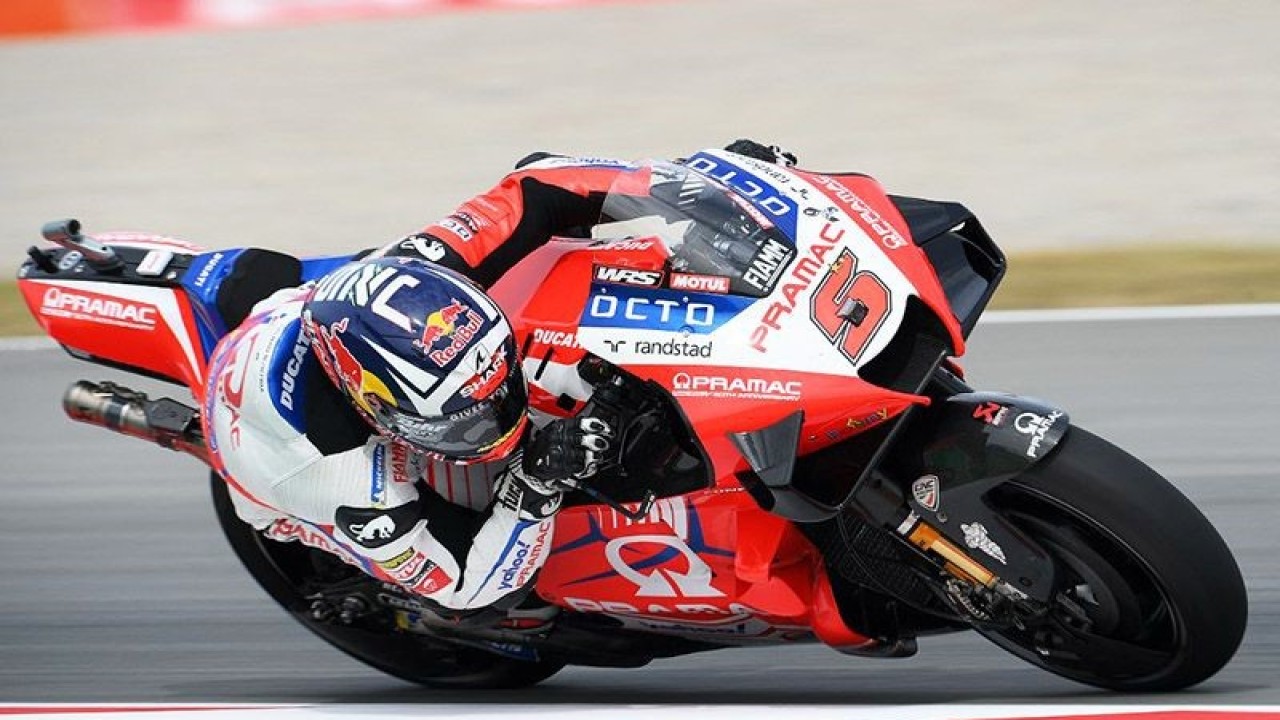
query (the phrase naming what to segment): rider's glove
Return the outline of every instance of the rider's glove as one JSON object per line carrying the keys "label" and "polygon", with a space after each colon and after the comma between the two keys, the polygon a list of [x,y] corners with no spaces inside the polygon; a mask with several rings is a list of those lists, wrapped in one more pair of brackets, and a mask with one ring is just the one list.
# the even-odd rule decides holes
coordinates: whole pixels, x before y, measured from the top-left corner
{"label": "rider's glove", "polygon": [[576,489],[584,481],[595,475],[611,447],[614,431],[608,423],[597,417],[576,417],[555,420],[536,433],[525,449],[522,466],[525,475],[551,489],[562,491]]}
{"label": "rider's glove", "polygon": [[796,165],[798,161],[796,155],[777,145],[767,145],[748,139],[739,139],[725,147],[726,151],[768,162],[774,163],[788,167]]}
{"label": "rider's glove", "polygon": [[520,520],[539,522],[553,516],[562,505],[564,491],[530,476],[523,469],[523,454],[518,450],[510,459],[510,463],[502,474],[498,477],[494,496],[497,503],[515,513]]}
{"label": "rider's glove", "polygon": [[578,417],[553,421],[526,442],[525,448],[512,456],[505,472],[499,477],[495,492],[496,502],[514,512],[520,520],[539,522],[553,516],[561,507],[564,493],[577,488],[598,471],[602,459],[611,446],[613,431],[608,423],[596,417]]}

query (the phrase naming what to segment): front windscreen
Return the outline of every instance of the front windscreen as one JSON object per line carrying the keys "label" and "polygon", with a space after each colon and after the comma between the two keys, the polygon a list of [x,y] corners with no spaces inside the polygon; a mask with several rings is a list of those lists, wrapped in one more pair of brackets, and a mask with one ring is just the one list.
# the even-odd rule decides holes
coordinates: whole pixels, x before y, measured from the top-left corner
{"label": "front windscreen", "polygon": [[593,237],[613,239],[634,238],[655,238],[664,243],[670,253],[670,272],[729,278],[729,292],[758,297],[768,294],[795,254],[794,243],[746,198],[714,179],[678,164],[657,161],[638,173],[622,173],[611,189],[603,205],[601,222],[593,231]]}

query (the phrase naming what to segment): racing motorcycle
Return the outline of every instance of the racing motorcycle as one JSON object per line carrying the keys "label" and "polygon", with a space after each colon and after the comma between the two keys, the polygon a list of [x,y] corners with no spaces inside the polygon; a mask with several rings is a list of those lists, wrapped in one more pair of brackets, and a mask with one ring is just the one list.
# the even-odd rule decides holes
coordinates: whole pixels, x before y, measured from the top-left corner
{"label": "racing motorcycle", "polygon": [[[819,642],[853,657],[901,657],[915,654],[920,636],[973,630],[1033,665],[1082,683],[1123,691],[1173,691],[1207,680],[1230,660],[1242,639],[1248,607],[1239,568],[1218,532],[1180,492],[1144,463],[1070,421],[1066,411],[1043,400],[972,389],[957,358],[1006,270],[1005,258],[976,217],[961,204],[890,195],[870,176],[812,172],[710,150],[680,161],[631,165],[605,199],[600,223],[571,237],[553,238],[491,288],[516,330],[535,415],[545,418],[589,412],[618,422],[622,447],[589,486],[573,493],[541,548],[511,549],[511,571],[533,550],[551,553],[535,580],[537,596],[560,611],[552,627],[543,633],[443,621],[426,603],[339,560],[345,550],[328,527],[297,522],[294,543],[265,538],[235,517],[224,480],[210,475],[214,508],[231,547],[261,587],[297,620],[335,647],[385,673],[432,687],[479,688],[531,686],[568,665],[638,667],[660,658],[733,647]],[[352,256],[295,257],[258,247],[206,251],[182,241],[145,233],[84,234],[74,219],[49,223],[19,271],[20,289],[36,320],[74,357],[187,386],[195,403],[148,396],[112,382],[76,382],[62,400],[70,416],[210,460],[199,417],[209,358],[216,343],[272,291],[323,278]],[[455,328],[437,318],[412,319],[446,341]],[[369,284],[359,291],[375,304],[397,284]],[[272,390],[286,400],[292,375]]]}

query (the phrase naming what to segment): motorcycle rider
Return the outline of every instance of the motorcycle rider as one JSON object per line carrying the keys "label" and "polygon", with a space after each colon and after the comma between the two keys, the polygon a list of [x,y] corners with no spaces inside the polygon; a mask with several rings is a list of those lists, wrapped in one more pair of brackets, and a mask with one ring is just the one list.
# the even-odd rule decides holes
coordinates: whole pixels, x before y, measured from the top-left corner
{"label": "motorcycle rider", "polygon": [[[523,615],[517,609],[549,552],[553,521],[565,493],[589,481],[612,449],[616,428],[596,417],[561,418],[534,429],[529,421],[525,380],[511,327],[499,307],[481,291],[553,235],[572,234],[597,222],[605,193],[630,163],[539,154],[528,156],[494,188],[467,201],[442,220],[311,283],[281,290],[257,304],[244,322],[220,342],[211,357],[202,416],[215,467],[229,484],[238,515],[274,540],[296,540],[331,553],[368,574],[430,601],[444,616],[456,618],[493,607],[510,626],[541,628],[552,613],[530,597]],[[794,163],[794,155],[742,139],[725,149],[769,161]]]}

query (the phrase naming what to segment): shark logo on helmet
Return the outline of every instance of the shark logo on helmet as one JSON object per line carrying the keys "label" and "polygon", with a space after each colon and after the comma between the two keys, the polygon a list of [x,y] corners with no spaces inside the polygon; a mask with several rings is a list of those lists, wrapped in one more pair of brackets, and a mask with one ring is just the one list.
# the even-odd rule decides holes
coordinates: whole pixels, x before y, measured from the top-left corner
{"label": "shark logo on helmet", "polygon": [[460,394],[478,400],[482,400],[490,396],[502,383],[506,376],[507,363],[502,353],[489,353],[482,348],[476,356],[476,373],[461,387]]}

